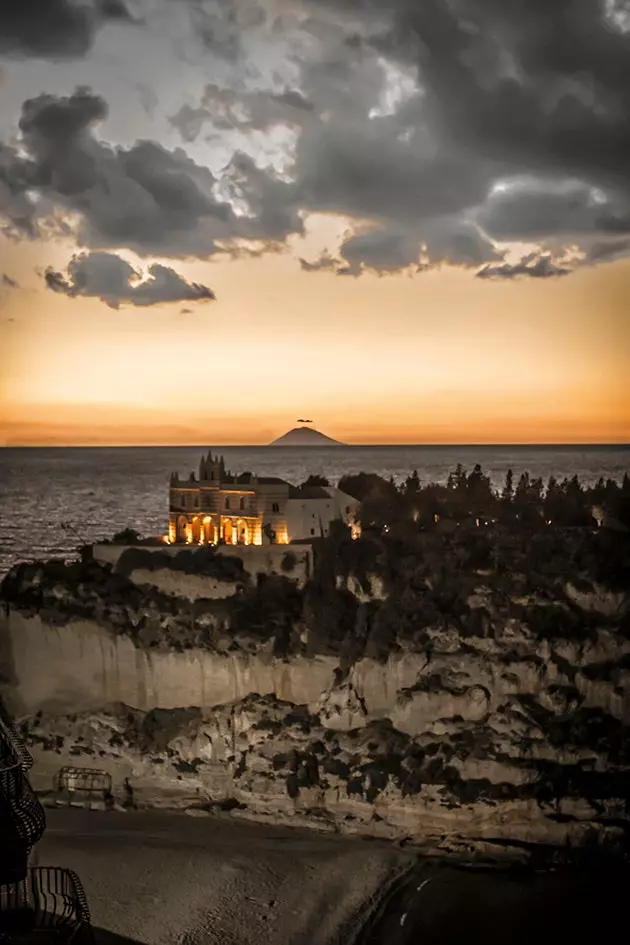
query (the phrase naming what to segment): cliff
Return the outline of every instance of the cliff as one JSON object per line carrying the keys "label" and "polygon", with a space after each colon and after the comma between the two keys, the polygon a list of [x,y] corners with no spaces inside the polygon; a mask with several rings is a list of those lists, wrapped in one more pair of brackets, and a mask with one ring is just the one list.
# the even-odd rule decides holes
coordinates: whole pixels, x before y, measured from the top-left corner
{"label": "cliff", "polygon": [[[251,578],[226,566],[208,576],[209,598],[178,598],[96,564],[22,565],[3,584],[4,613],[0,633],[3,692],[18,715],[38,763],[42,788],[63,763],[107,767],[118,789],[128,776],[138,804],[232,809],[233,815],[311,824],[318,828],[413,840],[427,850],[470,856],[529,855],[538,848],[626,850],[630,777],[630,611],[625,557],[618,538],[581,530],[567,533],[430,536],[416,543],[336,537],[318,544],[315,573],[303,588],[285,576]],[[230,594],[216,592],[221,580],[230,584]]]}

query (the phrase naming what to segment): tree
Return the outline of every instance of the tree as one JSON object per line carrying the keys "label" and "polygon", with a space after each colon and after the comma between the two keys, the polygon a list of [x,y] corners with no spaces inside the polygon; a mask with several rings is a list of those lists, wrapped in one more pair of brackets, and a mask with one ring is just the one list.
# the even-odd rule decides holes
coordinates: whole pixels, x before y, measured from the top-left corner
{"label": "tree", "polygon": [[466,471],[461,463],[458,463],[454,471],[449,474],[447,485],[449,489],[452,489],[461,493],[465,491],[467,483],[467,475]]}
{"label": "tree", "polygon": [[343,476],[340,480],[338,485],[339,489],[361,502],[369,495],[376,493],[390,496],[397,493],[395,486],[393,490],[390,482],[377,474],[362,472],[358,474]]}
{"label": "tree", "polygon": [[331,482],[324,476],[316,474],[310,474],[303,484],[303,486],[312,487],[312,486],[329,487]]}
{"label": "tree", "polygon": [[530,483],[528,495],[529,500],[537,505],[541,503],[543,498],[544,486],[542,478],[538,476],[538,478],[530,480]]}
{"label": "tree", "polygon": [[466,490],[469,508],[469,511],[476,512],[482,512],[486,511],[493,505],[495,501],[490,479],[487,475],[484,474],[480,464],[476,464],[472,472],[468,477],[466,484]]}
{"label": "tree", "polygon": [[511,502],[514,497],[513,472],[511,468],[507,471],[505,482],[502,494],[502,498],[507,502]]}
{"label": "tree", "polygon": [[405,480],[404,487],[404,491],[407,496],[413,496],[420,492],[421,485],[417,470],[414,470],[412,474]]}

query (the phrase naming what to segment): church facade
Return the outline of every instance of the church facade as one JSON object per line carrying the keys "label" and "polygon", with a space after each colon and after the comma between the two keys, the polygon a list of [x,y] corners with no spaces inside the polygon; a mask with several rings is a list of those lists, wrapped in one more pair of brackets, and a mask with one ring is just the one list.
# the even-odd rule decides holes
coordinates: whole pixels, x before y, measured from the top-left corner
{"label": "church facade", "polygon": [[283,544],[327,535],[332,520],[340,519],[351,527],[354,535],[358,535],[358,501],[334,487],[311,486],[295,487],[278,477],[259,477],[248,472],[235,476],[226,469],[223,457],[213,457],[210,451],[200,462],[198,473],[191,472],[187,480],[174,473],[170,478],[168,543],[205,544],[239,544],[244,545]]}

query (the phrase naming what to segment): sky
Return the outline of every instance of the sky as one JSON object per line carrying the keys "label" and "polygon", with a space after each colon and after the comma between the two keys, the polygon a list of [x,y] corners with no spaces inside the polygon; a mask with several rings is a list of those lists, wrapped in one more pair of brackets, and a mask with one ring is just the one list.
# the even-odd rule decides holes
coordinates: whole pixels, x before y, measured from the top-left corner
{"label": "sky", "polygon": [[22,0],[0,5],[0,445],[266,443],[308,416],[325,433],[347,443],[630,442],[630,0],[226,0]]}

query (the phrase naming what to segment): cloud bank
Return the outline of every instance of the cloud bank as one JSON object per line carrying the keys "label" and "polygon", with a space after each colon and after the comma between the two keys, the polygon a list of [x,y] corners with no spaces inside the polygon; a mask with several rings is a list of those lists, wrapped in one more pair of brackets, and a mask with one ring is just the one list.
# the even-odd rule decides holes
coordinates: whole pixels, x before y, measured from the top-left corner
{"label": "cloud bank", "polygon": [[[62,234],[89,252],[127,249],[143,255],[208,258],[220,251],[236,252],[243,240],[275,251],[314,214],[331,214],[349,221],[345,240],[302,268],[343,273],[418,271],[441,265],[467,266],[483,278],[567,276],[573,268],[625,257],[630,250],[630,15],[624,3],[589,0],[421,0],[353,0],[342,5],[324,0],[181,0],[105,0],[76,4],[59,0],[28,1],[0,14],[0,57],[48,57],[62,69],[64,59],[81,60],[83,76],[106,54],[114,55],[113,27],[160,44],[163,60],[153,62],[145,46],[138,45],[143,75],[170,93],[166,104],[156,92],[155,137],[124,143],[109,140],[104,130],[123,103],[95,87],[70,88],[72,63],[67,64],[66,92],[51,91],[27,98],[17,119],[17,137],[0,144],[0,214],[5,232],[14,238],[33,239]],[[197,70],[198,85],[182,85],[174,107],[175,76],[178,68]],[[532,246],[519,265],[506,262],[509,243]],[[131,78],[140,66],[129,59],[125,66]]]}

